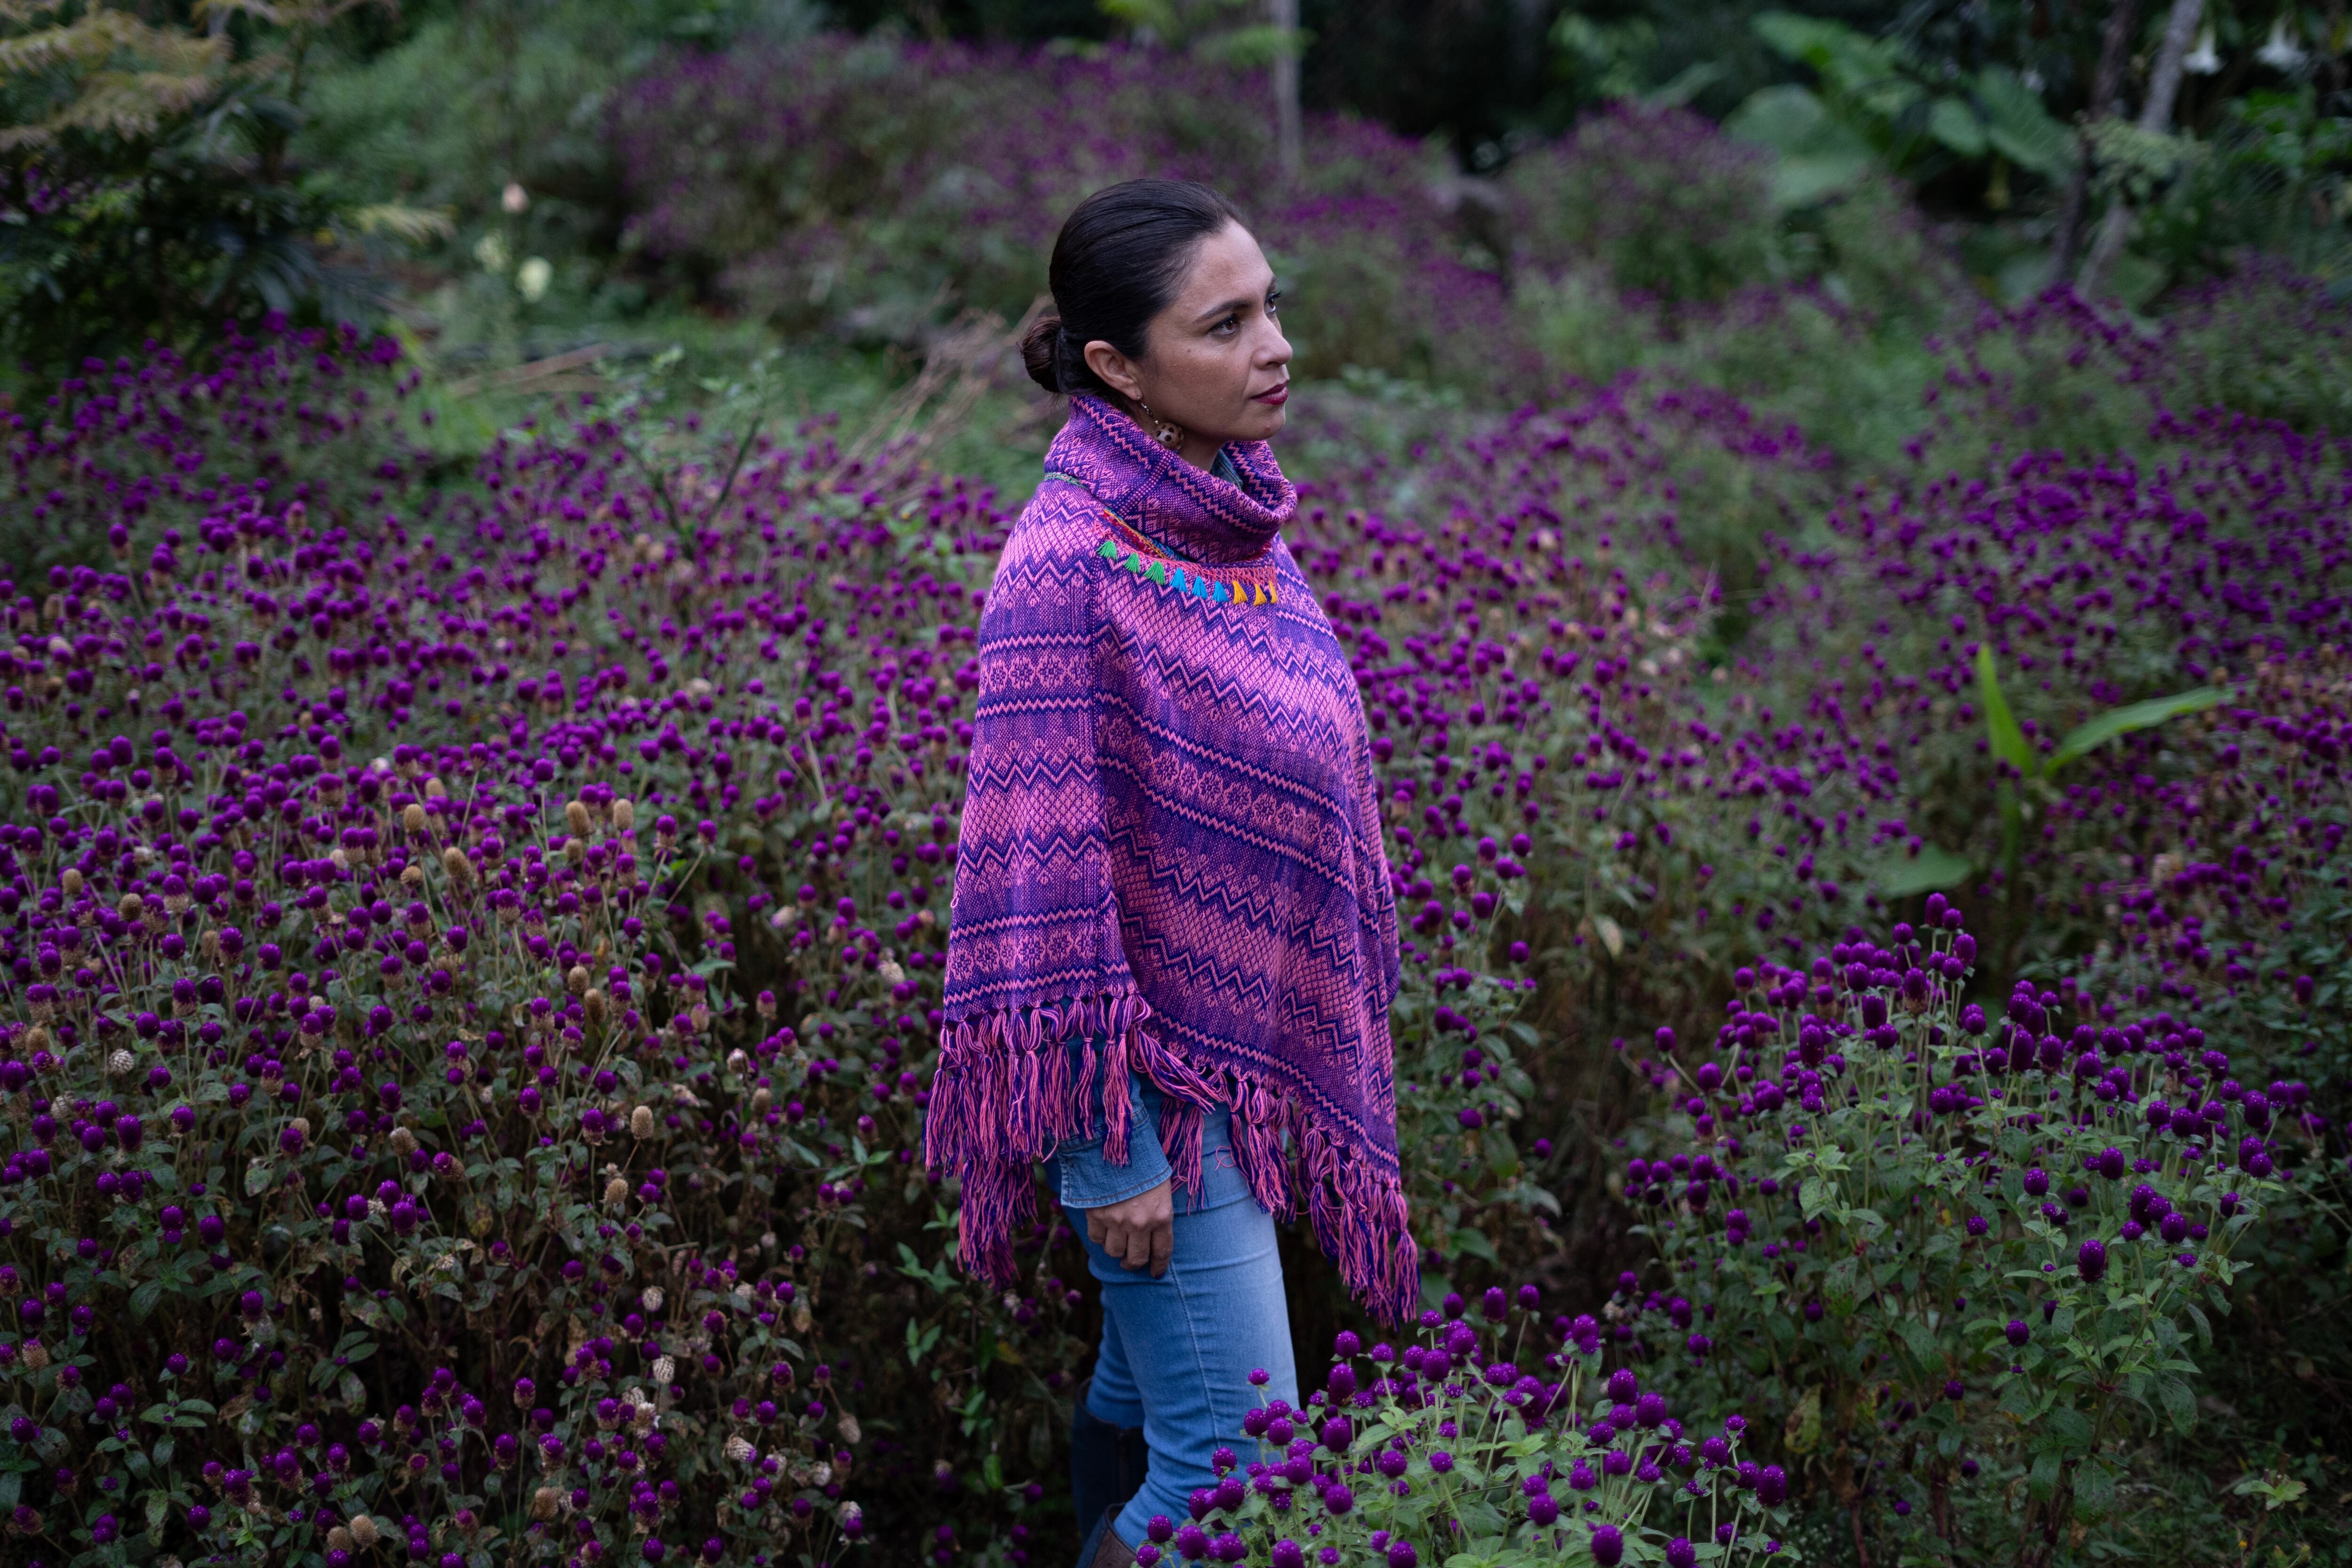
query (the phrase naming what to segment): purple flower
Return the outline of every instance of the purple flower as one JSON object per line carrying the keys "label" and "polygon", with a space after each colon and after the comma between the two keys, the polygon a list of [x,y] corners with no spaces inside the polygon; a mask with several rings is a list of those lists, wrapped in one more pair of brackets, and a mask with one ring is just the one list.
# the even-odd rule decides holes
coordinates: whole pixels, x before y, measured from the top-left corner
{"label": "purple flower", "polygon": [[1622,1560],[1624,1548],[1622,1533],[1615,1526],[1604,1523],[1593,1527],[1589,1545],[1594,1561],[1603,1568],[1613,1568]]}
{"label": "purple flower", "polygon": [[2087,1283],[2095,1283],[2103,1277],[2107,1266],[2106,1247],[2097,1238],[2086,1238],[2081,1243],[2077,1253],[2076,1263],[2081,1278]]}

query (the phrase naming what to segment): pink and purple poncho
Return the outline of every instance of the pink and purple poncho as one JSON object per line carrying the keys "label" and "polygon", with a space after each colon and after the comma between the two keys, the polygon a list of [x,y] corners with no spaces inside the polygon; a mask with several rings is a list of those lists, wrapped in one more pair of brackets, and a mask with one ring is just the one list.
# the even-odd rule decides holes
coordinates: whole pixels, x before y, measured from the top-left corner
{"label": "pink and purple poncho", "polygon": [[1400,973],[1397,923],[1363,710],[1346,657],[1279,534],[1297,500],[1264,442],[1225,447],[1238,484],[1185,464],[1106,403],[1080,395],[1046,458],[1046,479],[1011,531],[978,630],[979,693],[946,960],[942,1059],[928,1112],[926,1162],[962,1182],[965,1265],[1001,1285],[1015,1278],[1012,1232],[1035,1217],[1034,1163],[1087,1129],[1088,1083],[1098,1087],[1108,1159],[1128,1162],[1126,1072],[1140,1073],[1164,1093],[1160,1135],[1178,1183],[1199,1191],[1202,1108],[1231,1106],[1234,1152],[1258,1202],[1282,1218],[1301,1205],[1357,1298],[1391,1321],[1417,1306],[1417,1268],[1398,1162],[1389,1012]]}

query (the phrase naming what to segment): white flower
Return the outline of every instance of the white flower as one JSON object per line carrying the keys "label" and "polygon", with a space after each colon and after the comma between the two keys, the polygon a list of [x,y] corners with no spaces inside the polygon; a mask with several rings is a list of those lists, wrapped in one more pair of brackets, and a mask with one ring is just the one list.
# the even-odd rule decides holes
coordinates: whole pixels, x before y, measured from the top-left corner
{"label": "white flower", "polygon": [[2263,47],[2257,52],[2257,58],[2262,63],[2283,72],[2290,72],[2299,68],[2307,58],[2307,53],[2288,35],[2288,17],[2284,14],[2275,18],[2269,37]]}
{"label": "white flower", "polygon": [[501,274],[508,267],[510,258],[503,237],[496,233],[483,235],[474,247],[473,254],[477,261],[487,271]]}
{"label": "white flower", "polygon": [[551,264],[543,258],[530,257],[522,263],[517,273],[517,286],[521,296],[527,302],[536,302],[544,296],[551,280]]}
{"label": "white flower", "polygon": [[657,1285],[649,1287],[643,1291],[640,1299],[643,1309],[648,1312],[659,1311],[665,1300],[665,1294],[663,1289]]}
{"label": "white flower", "polygon": [[751,1443],[740,1435],[729,1436],[724,1446],[724,1453],[730,1461],[740,1464],[750,1464],[756,1457],[756,1450]]}
{"label": "white flower", "polygon": [[674,1381],[676,1374],[676,1363],[674,1358],[665,1354],[656,1359],[653,1370],[654,1380],[657,1385],[667,1386]]}
{"label": "white flower", "polygon": [[504,187],[501,197],[501,207],[507,214],[519,215],[527,210],[530,205],[530,198],[525,189],[517,182],[509,181]]}
{"label": "white flower", "polygon": [[126,1075],[134,1069],[136,1063],[132,1055],[128,1049],[117,1049],[107,1059],[107,1068],[110,1073],[116,1076]]}
{"label": "white flower", "polygon": [[2182,69],[2190,75],[2214,75],[2221,70],[2222,63],[2216,50],[2216,34],[2213,26],[2209,23],[2201,29],[2192,51],[2182,60]]}

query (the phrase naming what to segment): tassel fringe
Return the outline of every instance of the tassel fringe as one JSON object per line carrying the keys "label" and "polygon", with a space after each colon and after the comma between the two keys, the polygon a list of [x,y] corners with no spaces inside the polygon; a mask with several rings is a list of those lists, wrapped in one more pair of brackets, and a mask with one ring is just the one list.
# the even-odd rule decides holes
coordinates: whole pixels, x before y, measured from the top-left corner
{"label": "tassel fringe", "polygon": [[[1163,1045],[1145,1025],[1153,1014],[1140,995],[1130,992],[946,1024],[924,1134],[926,1169],[960,1179],[963,1211],[962,1264],[996,1287],[1010,1288],[1019,1277],[1012,1237],[1037,1218],[1035,1164],[1087,1131],[1086,1085],[1099,1084],[1106,1155],[1114,1164],[1127,1164],[1130,1154],[1127,1078],[1132,1070],[1163,1094],[1160,1135],[1175,1183],[1197,1198],[1202,1190],[1202,1114],[1213,1104],[1230,1106],[1235,1159],[1257,1203],[1280,1220],[1305,1211],[1320,1247],[1335,1259],[1351,1293],[1382,1322],[1402,1322],[1419,1306],[1418,1260],[1399,1170],[1349,1148],[1279,1087],[1218,1067],[1202,1067]],[[1086,1041],[1074,1071],[1067,1042],[1075,1036]]]}

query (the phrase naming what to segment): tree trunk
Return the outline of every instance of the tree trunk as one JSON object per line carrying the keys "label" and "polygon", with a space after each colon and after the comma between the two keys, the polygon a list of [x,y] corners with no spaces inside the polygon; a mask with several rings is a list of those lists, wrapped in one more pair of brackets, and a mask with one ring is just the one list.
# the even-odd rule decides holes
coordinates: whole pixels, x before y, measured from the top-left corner
{"label": "tree trunk", "polygon": [[2093,153],[2087,126],[2115,114],[2124,71],[2138,17],[2138,0],[2114,0],[2104,34],[2090,100],[2078,138],[2077,161],[2063,195],[2053,245],[2053,282],[2071,280],[2078,259]]}
{"label": "tree trunk", "polygon": [[1300,92],[1299,0],[1270,0],[1271,23],[1286,34],[1286,45],[1275,61],[1274,70],[1278,162],[1284,179],[1296,184],[1303,174]]}
{"label": "tree trunk", "polygon": [[[2137,125],[2145,132],[2160,133],[2169,130],[2186,57],[2203,12],[2203,0],[2174,0]],[[2105,289],[2106,279],[2127,237],[2131,218],[2127,204],[2119,197],[2110,205],[2084,269],[2079,291],[2087,299],[2096,299]]]}

